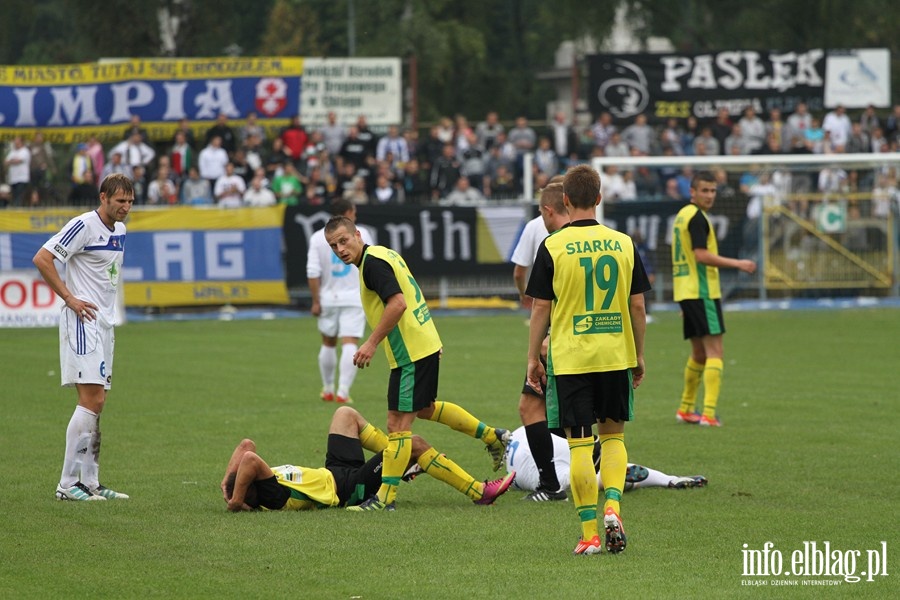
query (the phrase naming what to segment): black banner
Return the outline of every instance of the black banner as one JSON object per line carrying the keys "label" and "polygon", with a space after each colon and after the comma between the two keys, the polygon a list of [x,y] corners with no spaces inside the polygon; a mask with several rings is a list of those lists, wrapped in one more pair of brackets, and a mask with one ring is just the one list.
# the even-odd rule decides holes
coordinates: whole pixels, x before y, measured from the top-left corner
{"label": "black banner", "polygon": [[761,115],[776,107],[786,114],[793,112],[798,103],[805,102],[810,111],[822,111],[824,102],[826,52],[820,48],[801,52],[749,51],[729,51],[683,54],[614,54],[589,56],[589,108],[594,115],[607,111],[619,122],[630,123],[637,114],[646,113],[650,122],[660,122],[671,117],[683,119],[693,115],[702,121],[715,118],[719,108],[727,108],[732,116],[738,116],[746,106],[752,105]]}

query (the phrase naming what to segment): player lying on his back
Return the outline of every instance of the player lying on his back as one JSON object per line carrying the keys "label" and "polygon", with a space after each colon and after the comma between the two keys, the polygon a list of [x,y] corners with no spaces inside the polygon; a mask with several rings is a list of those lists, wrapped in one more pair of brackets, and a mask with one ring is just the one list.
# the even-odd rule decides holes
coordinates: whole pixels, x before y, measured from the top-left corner
{"label": "player lying on his back", "polygon": [[[359,411],[344,405],[334,413],[329,431],[324,469],[289,465],[270,467],[256,452],[255,442],[243,439],[233,452],[221,484],[223,495],[230,511],[251,510],[261,508],[272,510],[299,510],[358,505],[377,491],[381,484],[382,454],[388,444],[386,434],[363,418]],[[489,505],[505,492],[516,478],[514,472],[494,481],[479,482],[446,456],[438,453],[421,437],[414,435],[412,439],[412,454],[407,468],[416,464],[416,471],[426,473],[463,493],[477,504]],[[366,460],[363,449],[375,452],[374,456]]]}
{"label": "player lying on his back", "polygon": [[[523,490],[532,491],[538,488],[540,481],[538,470],[529,447],[523,426],[512,432],[512,439],[507,448],[506,459],[507,471],[516,475],[513,487]],[[627,463],[625,491],[642,487],[664,487],[674,489],[681,489],[705,486],[708,482],[707,478],[702,476],[673,476],[637,464]],[[570,471],[570,455],[566,438],[552,431],[553,461],[558,479],[562,490],[569,489]],[[594,461],[599,489],[604,489],[599,470],[600,450],[598,440],[595,435]]]}

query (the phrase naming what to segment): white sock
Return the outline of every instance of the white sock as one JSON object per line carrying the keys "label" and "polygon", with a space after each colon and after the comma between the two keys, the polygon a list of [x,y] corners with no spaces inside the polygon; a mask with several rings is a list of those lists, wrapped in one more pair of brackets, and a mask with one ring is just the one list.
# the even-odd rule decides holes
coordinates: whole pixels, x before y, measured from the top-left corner
{"label": "white sock", "polygon": [[79,479],[84,461],[88,453],[92,434],[95,429],[98,418],[97,414],[79,405],[75,409],[68,425],[66,433],[66,443],[63,468],[60,480],[60,487],[67,488],[73,486]]}
{"label": "white sock", "polygon": [[358,369],[353,363],[353,358],[358,348],[357,344],[353,343],[346,343],[342,345],[340,361],[339,382],[339,386],[337,395],[343,398],[349,397],[349,392],[357,373]]}
{"label": "white sock", "polygon": [[336,347],[329,347],[322,344],[318,357],[319,367],[324,389],[327,392],[333,392],[334,386],[335,371],[337,363],[337,352]]}
{"label": "white sock", "polygon": [[83,462],[81,480],[91,491],[99,487],[99,460],[101,436],[99,423],[100,419],[98,414],[96,422],[96,429],[91,433],[89,446]]}
{"label": "white sock", "polygon": [[673,481],[676,477],[668,475],[660,471],[645,467],[647,470],[648,474],[647,478],[634,484],[634,488],[649,487],[667,487],[670,481]]}

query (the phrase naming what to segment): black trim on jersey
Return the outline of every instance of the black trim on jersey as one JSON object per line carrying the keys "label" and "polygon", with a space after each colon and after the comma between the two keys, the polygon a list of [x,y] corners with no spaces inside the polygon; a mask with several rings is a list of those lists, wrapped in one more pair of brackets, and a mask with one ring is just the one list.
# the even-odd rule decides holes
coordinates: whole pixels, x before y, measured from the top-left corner
{"label": "black trim on jersey", "polygon": [[695,251],[697,248],[707,249],[708,246],[707,241],[710,230],[710,225],[702,210],[698,208],[698,210],[689,222],[687,228],[691,238],[692,247]]}
{"label": "black trim on jersey", "polygon": [[384,260],[374,256],[365,256],[370,245],[364,245],[363,252],[363,280],[367,288],[373,291],[386,303],[389,298],[397,294],[402,294],[402,290],[394,272],[392,267]]}

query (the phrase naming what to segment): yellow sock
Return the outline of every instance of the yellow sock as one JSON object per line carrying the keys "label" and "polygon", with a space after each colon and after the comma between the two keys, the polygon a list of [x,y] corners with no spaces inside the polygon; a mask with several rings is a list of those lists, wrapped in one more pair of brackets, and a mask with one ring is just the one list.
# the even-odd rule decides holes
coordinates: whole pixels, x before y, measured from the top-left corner
{"label": "yellow sock", "polygon": [[462,407],[453,403],[441,401],[435,401],[434,410],[429,420],[443,424],[457,431],[483,441],[488,445],[494,443],[497,439],[493,428],[481,422]]}
{"label": "yellow sock", "polygon": [[598,534],[597,508],[598,494],[598,487],[592,458],[594,444],[592,436],[584,438],[572,438],[568,439],[571,457],[570,462],[570,485],[574,502],[582,526],[582,539],[589,540]]}
{"label": "yellow sock", "polygon": [[370,423],[368,423],[359,434],[360,441],[363,448],[376,453],[384,450],[388,444],[388,437],[384,432]]}
{"label": "yellow sock", "polygon": [[389,433],[387,447],[383,452],[382,483],[378,491],[378,499],[387,504],[394,501],[397,488],[410,460],[412,450],[411,431]]}
{"label": "yellow sock", "polygon": [[709,358],[706,363],[706,367],[703,374],[704,394],[704,406],[703,415],[709,418],[715,418],[718,399],[720,391],[722,375],[724,366],[722,359],[716,358]]}
{"label": "yellow sock", "polygon": [[430,448],[419,456],[417,462],[424,472],[436,479],[447,484],[461,492],[474,501],[482,498],[484,486],[446,456],[438,453],[434,448]]}
{"label": "yellow sock", "polygon": [[605,496],[604,511],[611,507],[620,515],[620,503],[622,492],[624,488],[627,468],[627,453],[624,441],[624,433],[617,433],[613,434],[603,434],[599,435],[601,450],[601,460],[600,467],[601,479],[604,484],[604,492]]}
{"label": "yellow sock", "polygon": [[690,356],[684,370],[684,385],[681,404],[679,410],[682,412],[693,412],[696,402],[699,386],[704,370],[704,365],[693,360]]}

